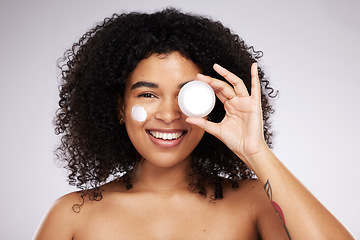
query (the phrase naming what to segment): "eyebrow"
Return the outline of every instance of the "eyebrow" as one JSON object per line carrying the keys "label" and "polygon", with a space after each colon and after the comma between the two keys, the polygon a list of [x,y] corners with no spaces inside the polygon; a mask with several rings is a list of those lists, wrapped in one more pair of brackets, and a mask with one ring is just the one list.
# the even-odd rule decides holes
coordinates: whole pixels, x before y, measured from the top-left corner
{"label": "eyebrow", "polygon": [[152,82],[140,81],[132,85],[131,90],[142,87],[154,88],[158,88],[159,87],[158,84]]}
{"label": "eyebrow", "polygon": [[[137,82],[131,86],[131,90],[132,90],[142,87],[155,88],[159,88],[159,85],[155,83],[151,82],[144,81],[141,81]],[[193,81],[194,80],[190,80],[179,84],[178,87],[179,89],[183,87],[186,83]]]}

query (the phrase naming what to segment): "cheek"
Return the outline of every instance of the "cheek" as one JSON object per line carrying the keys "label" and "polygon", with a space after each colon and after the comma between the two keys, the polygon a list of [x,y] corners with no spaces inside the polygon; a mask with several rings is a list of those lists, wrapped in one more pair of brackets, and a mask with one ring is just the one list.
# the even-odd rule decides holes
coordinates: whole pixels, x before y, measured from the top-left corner
{"label": "cheek", "polygon": [[196,136],[197,143],[196,145],[198,144],[203,137],[205,132],[204,130],[196,126],[194,126],[192,127],[197,129],[194,131]]}

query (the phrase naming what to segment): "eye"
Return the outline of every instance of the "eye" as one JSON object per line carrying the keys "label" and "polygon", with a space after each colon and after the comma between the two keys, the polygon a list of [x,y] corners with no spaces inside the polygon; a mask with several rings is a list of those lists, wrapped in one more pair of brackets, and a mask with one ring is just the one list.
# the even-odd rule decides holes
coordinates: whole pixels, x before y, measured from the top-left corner
{"label": "eye", "polygon": [[139,94],[138,97],[151,98],[155,98],[156,96],[154,94],[150,93],[141,93],[143,94]]}

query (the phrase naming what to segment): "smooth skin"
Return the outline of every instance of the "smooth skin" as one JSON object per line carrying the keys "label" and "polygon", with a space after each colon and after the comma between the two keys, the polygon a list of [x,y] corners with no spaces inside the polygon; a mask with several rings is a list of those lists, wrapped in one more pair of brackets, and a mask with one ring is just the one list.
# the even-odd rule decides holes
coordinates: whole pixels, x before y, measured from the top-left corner
{"label": "smooth skin", "polygon": [[[116,180],[101,187],[104,198],[100,201],[91,201],[86,197],[80,213],[72,212],[72,205],[82,202],[79,193],[71,193],[57,200],[47,215],[34,238],[38,240],[47,239],[57,240],[74,239],[204,239],[288,239],[288,236],[264,189],[265,182],[270,181],[273,191],[272,200],[278,203],[283,210],[286,220],[286,224],[292,239],[353,239],[342,225],[296,180],[272,153],[266,145],[263,137],[260,94],[260,88],[256,63],[252,67],[252,93],[251,97],[240,79],[215,63],[214,69],[231,83],[234,88],[222,81],[199,74],[199,69],[194,63],[177,52],[164,55],[154,55],[141,61],[127,81],[125,92],[125,99],[119,99],[120,112],[124,118],[128,133],[135,147],[145,158],[142,164],[136,166],[132,190],[126,190]],[[187,174],[192,150],[197,146],[190,141],[198,141],[202,136],[204,131],[211,133],[222,141],[252,168],[260,179],[239,181],[239,189],[224,184],[224,198],[213,203],[188,189],[189,180]],[[179,86],[190,80],[194,79],[206,82],[213,88],[217,96],[224,104],[226,115],[221,123],[215,124],[203,118],[187,118],[180,110],[176,102]],[[148,134],[149,130],[164,132],[185,131],[184,135],[171,146],[167,146],[160,140],[155,140]],[[149,114],[145,123],[134,122],[129,113],[133,104],[142,104]],[[153,82],[157,87],[146,85],[132,89],[137,82]]]}

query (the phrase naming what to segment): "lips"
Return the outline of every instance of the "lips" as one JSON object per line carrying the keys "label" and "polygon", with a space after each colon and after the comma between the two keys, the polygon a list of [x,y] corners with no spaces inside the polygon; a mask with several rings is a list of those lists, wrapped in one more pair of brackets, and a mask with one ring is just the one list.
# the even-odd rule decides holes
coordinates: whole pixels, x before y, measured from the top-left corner
{"label": "lips", "polygon": [[151,141],[155,144],[162,147],[174,147],[178,145],[182,140],[184,136],[188,132],[185,130],[149,130],[145,131],[147,132],[149,136]]}

